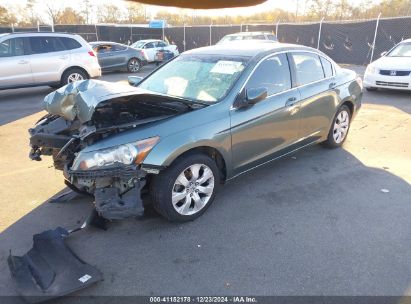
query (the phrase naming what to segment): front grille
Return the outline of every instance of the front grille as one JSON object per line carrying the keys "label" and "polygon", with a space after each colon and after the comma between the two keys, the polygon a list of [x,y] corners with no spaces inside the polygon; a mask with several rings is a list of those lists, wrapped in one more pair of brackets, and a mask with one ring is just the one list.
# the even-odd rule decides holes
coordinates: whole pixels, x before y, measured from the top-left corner
{"label": "front grille", "polygon": [[376,85],[392,87],[407,88],[409,87],[409,83],[392,82],[376,81]]}
{"label": "front grille", "polygon": [[142,174],[141,170],[137,169],[134,165],[133,167],[125,167],[108,169],[88,170],[84,171],[80,171],[68,170],[68,175],[73,177],[91,179],[105,177],[140,177]]}
{"label": "front grille", "polygon": [[380,70],[380,74],[382,75],[389,76],[409,76],[411,73],[411,71],[405,71],[389,70]]}

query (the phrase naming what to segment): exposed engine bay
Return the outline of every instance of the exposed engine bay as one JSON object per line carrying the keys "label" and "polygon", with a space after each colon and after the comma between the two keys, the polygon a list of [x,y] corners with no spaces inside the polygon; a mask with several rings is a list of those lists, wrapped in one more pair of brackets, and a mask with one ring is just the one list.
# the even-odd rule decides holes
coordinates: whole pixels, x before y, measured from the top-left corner
{"label": "exposed engine bay", "polygon": [[[45,99],[45,108],[49,113],[37,122],[34,128],[29,129],[31,150],[29,158],[40,161],[42,156],[52,156],[55,168],[64,172],[64,176],[71,189],[93,195],[97,212],[106,219],[120,219],[137,215],[143,212],[143,208],[140,193],[145,184],[147,172],[140,169],[141,159],[140,154],[148,153],[151,146],[157,142],[159,138],[153,138],[137,142],[135,145],[129,144],[120,146],[115,149],[105,149],[98,157],[84,159],[78,154],[84,149],[103,139],[139,126],[150,124],[193,110],[190,106],[180,100],[158,95],[151,95],[146,92],[135,91],[123,93],[117,93],[118,87],[112,88],[105,82],[88,80],[71,84],[48,95]],[[98,165],[103,162],[103,166]]]}

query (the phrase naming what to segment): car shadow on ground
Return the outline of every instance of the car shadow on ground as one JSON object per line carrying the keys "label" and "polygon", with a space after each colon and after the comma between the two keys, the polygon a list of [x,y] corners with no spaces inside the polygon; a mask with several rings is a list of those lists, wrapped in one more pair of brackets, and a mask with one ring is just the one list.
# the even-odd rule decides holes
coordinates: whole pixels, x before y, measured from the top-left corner
{"label": "car shadow on ground", "polygon": [[27,88],[22,89],[4,90],[0,90],[0,126],[14,121],[33,114],[43,110],[42,102],[47,94],[51,93],[55,89],[48,87],[43,87]]}
{"label": "car shadow on ground", "polygon": [[[89,288],[73,294],[82,296],[151,295],[338,295],[403,295],[411,285],[410,269],[411,249],[410,240],[411,185],[384,169],[367,167],[345,149],[327,150],[317,145],[245,174],[221,188],[214,203],[204,215],[195,221],[183,224],[169,222],[151,212],[141,219],[130,219],[111,223],[108,232],[92,228],[73,234],[66,242],[83,259],[103,272],[105,280]],[[90,199],[82,199],[65,204],[44,203],[17,221],[0,234],[0,295],[15,295],[6,262],[10,248],[15,255],[24,254],[31,247],[33,234],[60,226],[70,228],[82,223],[92,208]],[[63,298],[54,303],[72,303],[73,298]],[[97,297],[90,300],[101,303],[102,298]],[[9,298],[17,304],[19,299]]]}

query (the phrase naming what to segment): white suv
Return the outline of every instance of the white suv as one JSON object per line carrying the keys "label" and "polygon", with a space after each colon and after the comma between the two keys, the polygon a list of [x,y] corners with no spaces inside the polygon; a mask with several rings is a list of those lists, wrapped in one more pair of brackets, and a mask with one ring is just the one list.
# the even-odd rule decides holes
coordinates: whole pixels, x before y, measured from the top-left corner
{"label": "white suv", "polygon": [[61,33],[53,33],[20,33],[0,34],[0,89],[6,89],[26,87],[46,85],[53,87],[58,87],[74,81],[99,77],[101,76],[101,70],[97,58],[90,45],[80,35]]}

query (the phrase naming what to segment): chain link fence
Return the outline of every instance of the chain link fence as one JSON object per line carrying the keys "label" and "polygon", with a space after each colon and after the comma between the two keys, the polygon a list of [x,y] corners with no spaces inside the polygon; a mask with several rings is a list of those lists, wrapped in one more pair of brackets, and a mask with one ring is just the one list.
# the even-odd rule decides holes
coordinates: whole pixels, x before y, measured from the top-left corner
{"label": "chain link fence", "polygon": [[339,63],[364,65],[378,58],[382,52],[387,51],[404,39],[411,38],[411,17],[401,17],[397,18],[377,18],[372,20],[331,22],[324,21],[298,24],[277,22],[272,24],[211,25],[201,26],[192,26],[170,27],[162,29],[135,26],[131,25],[67,25],[41,26],[29,28],[0,27],[0,33],[15,32],[25,32],[46,31],[67,32],[79,34],[88,41],[112,41],[127,44],[143,39],[165,39],[172,43],[177,45],[180,52],[217,43],[225,35],[239,32],[254,31],[268,31],[276,34],[280,42],[299,44],[319,49]]}

